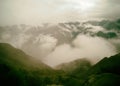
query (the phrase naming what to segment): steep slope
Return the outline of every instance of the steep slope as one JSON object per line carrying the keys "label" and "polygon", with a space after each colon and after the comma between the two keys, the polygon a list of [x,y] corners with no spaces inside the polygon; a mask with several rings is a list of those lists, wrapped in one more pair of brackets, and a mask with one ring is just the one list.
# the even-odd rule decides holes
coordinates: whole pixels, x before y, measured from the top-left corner
{"label": "steep slope", "polygon": [[26,54],[22,51],[13,47],[10,45],[6,43],[0,43],[0,61],[7,62],[7,63],[12,65],[13,66],[17,66],[18,68],[18,66],[34,68],[44,69],[53,70],[51,68],[40,61],[35,60],[30,56]]}
{"label": "steep slope", "polygon": [[33,56],[32,58],[28,55],[27,55],[22,51],[11,46],[11,45],[4,43],[0,43],[0,85],[3,86],[8,86],[8,84],[12,86],[49,86],[58,85],[67,86],[74,86],[72,85],[79,86],[81,84],[79,80],[79,79],[66,75],[63,71],[59,70],[54,70],[40,61],[33,60]]}
{"label": "steep slope", "polygon": [[[65,71],[68,75],[77,79],[79,79],[80,84],[81,82],[80,86],[120,86],[120,54],[117,54],[108,58],[106,57],[97,63],[95,65],[91,66],[90,62],[85,59],[81,59],[73,61],[69,63],[65,63],[57,66],[56,68],[61,70]],[[77,86],[76,84],[75,86]]]}
{"label": "steep slope", "polygon": [[[7,86],[8,84],[12,86],[44,86],[48,84],[54,83],[58,83],[54,80],[57,78],[57,72],[55,71],[51,68],[43,63],[39,61],[34,61],[36,60],[31,59],[31,57],[27,55],[22,51],[11,46],[11,45],[4,43],[0,43],[0,82],[1,86]],[[53,75],[54,74],[56,75]]]}
{"label": "steep slope", "polygon": [[84,84],[86,86],[108,86],[106,85],[111,86],[119,86],[120,84],[120,54],[119,54],[112,56],[108,58],[105,58],[103,59],[88,70],[84,76],[84,77],[88,77],[87,78]]}
{"label": "steep slope", "polygon": [[89,69],[89,73],[87,74],[95,74],[108,73],[108,72],[111,73],[119,74],[120,72],[120,63],[119,65],[120,61],[120,54],[117,54],[108,58],[106,57],[104,58],[92,67]]}

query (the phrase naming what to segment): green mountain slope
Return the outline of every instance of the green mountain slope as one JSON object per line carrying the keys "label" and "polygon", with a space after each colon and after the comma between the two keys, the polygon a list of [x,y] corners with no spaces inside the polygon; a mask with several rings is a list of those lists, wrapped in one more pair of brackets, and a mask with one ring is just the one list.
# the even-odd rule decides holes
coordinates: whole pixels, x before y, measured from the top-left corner
{"label": "green mountain slope", "polygon": [[[106,57],[104,58],[100,61],[94,65],[92,66],[89,61],[88,61],[85,59],[80,59],[67,63],[62,64],[57,66],[57,68],[62,70],[66,72],[69,76],[74,77],[80,80],[78,81],[81,83],[80,86],[120,86],[120,54],[118,54],[113,56],[112,56],[108,58]],[[77,86],[76,84],[75,86]]]}
{"label": "green mountain slope", "polygon": [[87,86],[108,86],[106,85],[111,86],[120,86],[120,54],[118,54],[113,56],[112,56],[108,58],[105,58],[103,59],[88,70],[84,76],[84,77],[88,77],[85,79],[84,85]]}
{"label": "green mountain slope", "polygon": [[[45,86],[45,85],[53,83],[57,83],[58,82],[54,80],[56,79],[58,75],[57,76],[57,71],[54,70],[40,61],[33,60],[30,56],[26,54],[22,51],[11,46],[11,45],[4,43],[0,43],[0,82],[3,86],[7,86],[7,84],[10,84],[12,86]],[[54,74],[56,75],[53,75]]]}
{"label": "green mountain slope", "polygon": [[0,86],[9,86],[7,85],[14,86],[108,86],[120,86],[120,54],[115,55],[108,58],[107,57],[103,59],[94,65],[92,67],[91,63],[88,60],[84,59],[80,59],[73,61],[69,63],[62,64],[58,66],[57,65],[57,70],[55,70],[45,64],[40,61],[34,60],[33,57],[30,56],[26,54],[22,51],[13,47],[10,45],[6,43],[0,43]]}
{"label": "green mountain slope", "polygon": [[78,86],[82,83],[79,82],[79,79],[66,75],[67,74],[60,70],[54,70],[50,67],[40,61],[34,60],[33,57],[30,56],[26,54],[22,51],[11,46],[11,45],[4,43],[0,43],[0,84],[3,86],[8,86],[8,84],[12,86],[48,86],[46,85],[51,86],[56,85],[61,86],[59,85],[66,86],[73,86],[73,85]]}
{"label": "green mountain slope", "polygon": [[28,70],[33,69],[31,70],[39,68],[37,69],[41,70],[39,69],[44,70],[42,69],[48,70],[52,70],[50,71],[54,70],[48,66],[40,61],[34,60],[34,58],[26,54],[22,51],[19,49],[17,49],[6,43],[0,43],[0,60],[1,62],[5,62],[5,63],[15,67],[20,68],[21,67],[25,69],[30,69]]}
{"label": "green mountain slope", "polygon": [[86,60],[88,59],[82,58],[84,59],[79,59],[66,63],[61,64],[57,66],[56,65],[56,69],[62,70],[67,73],[67,74],[78,78],[82,77],[82,76],[84,73],[86,71],[92,66],[90,62],[91,61]]}

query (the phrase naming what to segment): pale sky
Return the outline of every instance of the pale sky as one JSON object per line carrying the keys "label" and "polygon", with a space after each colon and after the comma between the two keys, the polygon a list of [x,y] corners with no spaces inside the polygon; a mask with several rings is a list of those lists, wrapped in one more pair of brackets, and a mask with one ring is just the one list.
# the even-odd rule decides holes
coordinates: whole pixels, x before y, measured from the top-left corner
{"label": "pale sky", "polygon": [[109,19],[119,18],[120,13],[119,9],[120,7],[120,0],[0,0],[0,25],[4,25],[21,24],[37,24],[47,22],[58,22],[71,21],[75,21],[96,18],[111,18]]}

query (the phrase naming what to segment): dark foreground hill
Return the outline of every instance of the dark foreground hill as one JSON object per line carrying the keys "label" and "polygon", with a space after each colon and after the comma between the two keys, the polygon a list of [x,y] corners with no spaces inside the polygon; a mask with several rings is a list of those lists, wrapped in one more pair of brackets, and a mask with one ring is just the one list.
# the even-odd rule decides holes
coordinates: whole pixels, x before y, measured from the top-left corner
{"label": "dark foreground hill", "polygon": [[87,78],[84,84],[86,86],[120,86],[120,54],[119,54],[112,56],[108,58],[107,57],[103,59],[92,67],[87,71],[86,70],[86,75],[84,75],[88,77]]}
{"label": "dark foreground hill", "polygon": [[84,59],[75,60],[75,61],[65,64],[60,65],[58,68],[60,70],[55,70],[45,64],[40,61],[33,60],[33,57],[30,56],[26,54],[22,51],[11,46],[11,45],[4,43],[0,43],[0,86],[6,86],[10,85],[11,86],[120,86],[120,54],[115,55],[108,58],[105,58],[96,64],[92,66],[88,60]]}
{"label": "dark foreground hill", "polygon": [[4,43],[0,43],[0,84],[4,86],[10,85],[11,86],[31,86],[35,85],[36,86],[41,84],[45,85],[46,84],[45,82],[49,81],[49,76],[50,78],[52,77],[53,79],[52,73],[56,72],[51,68],[40,61],[39,62],[34,60],[29,56],[27,55],[22,51],[11,46],[11,45]]}
{"label": "dark foreground hill", "polygon": [[54,84],[55,85],[69,86],[73,86],[75,84],[76,86],[80,84],[79,79],[73,78],[65,74],[63,71],[59,70],[54,70],[50,67],[46,65],[40,61],[37,61],[33,59],[34,58],[26,54],[22,51],[13,47],[10,45],[6,43],[0,43],[0,86],[9,86],[7,85],[14,86],[48,86],[46,85],[50,86]]}
{"label": "dark foreground hill", "polygon": [[65,72],[69,75],[73,77],[75,77],[79,78],[81,85],[82,86],[120,86],[120,54],[119,54],[112,56],[108,58],[106,57],[104,58],[96,64],[92,66],[91,66],[90,62],[85,59],[81,59],[73,61],[73,62],[61,64],[62,65],[57,66],[59,70],[60,69],[63,70]]}

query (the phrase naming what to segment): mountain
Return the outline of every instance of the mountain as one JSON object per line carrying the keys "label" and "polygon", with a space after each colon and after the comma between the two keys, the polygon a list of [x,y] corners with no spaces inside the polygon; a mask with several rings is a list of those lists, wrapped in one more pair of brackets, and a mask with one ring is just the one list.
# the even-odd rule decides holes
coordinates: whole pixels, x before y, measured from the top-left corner
{"label": "mountain", "polygon": [[[120,59],[120,54],[117,54],[108,58],[107,57],[103,59],[92,67],[92,68],[89,72],[90,74],[90,72],[95,74],[96,73],[102,73],[100,72],[104,73],[102,72],[107,73],[105,72],[109,73],[107,72],[111,73],[120,74],[120,63],[119,65]],[[97,72],[93,71],[91,70],[97,70]]]}
{"label": "mountain", "polygon": [[108,58],[107,57],[103,59],[92,67],[87,71],[86,72],[84,76],[85,77],[87,77],[87,79],[85,79],[84,85],[87,86],[108,86],[106,85],[111,86],[119,86],[120,84],[120,63],[119,65],[120,61],[120,54],[119,54],[112,56]]}
{"label": "mountain", "polygon": [[[62,70],[68,75],[72,77],[74,77],[80,80],[78,81],[81,83],[80,86],[120,86],[120,54],[115,54],[117,55],[112,56],[108,58],[108,57],[103,58],[103,59],[94,65],[91,65],[91,64],[88,60],[84,59],[79,59],[68,63],[64,63],[60,65],[57,66],[56,69]],[[77,86],[76,84],[75,86]]]}
{"label": "mountain", "polygon": [[53,69],[40,61],[33,60],[33,57],[30,56],[26,54],[22,51],[18,49],[13,47],[10,45],[6,43],[0,43],[0,82],[1,86],[7,86],[8,84],[14,86],[54,86],[52,85],[59,86],[100,86],[107,86],[105,85],[114,86],[119,86],[120,78],[120,54],[117,54],[108,58],[106,57],[94,65],[92,66],[90,62],[86,59],[80,59],[73,61],[69,63],[65,63],[60,65],[56,67],[56,71],[55,69]]}
{"label": "mountain", "polygon": [[30,58],[32,57],[28,55],[19,49],[15,48],[12,46],[6,43],[0,43],[0,82],[1,86],[9,86],[7,85],[16,86],[74,86],[72,85],[79,86],[81,84],[78,78],[75,78],[68,75],[63,71],[59,70],[55,70],[45,64],[40,61],[37,60],[37,61],[32,58],[34,57]]}
{"label": "mountain", "polygon": [[[81,34],[86,34],[95,35],[95,37],[98,31],[99,33],[99,31],[110,32],[116,32],[116,36],[118,32],[119,34],[120,28],[120,19],[116,19],[118,20],[103,20],[99,21],[95,20],[80,22],[80,21],[67,22],[52,24],[53,23],[41,24],[38,26],[34,26],[22,24],[20,25],[4,26],[0,26],[0,30],[1,34],[0,35],[0,39],[3,39],[4,42],[6,37],[4,37],[2,36],[6,33],[12,36],[10,36],[11,39],[11,37],[15,38],[14,36],[20,37],[19,36],[21,33],[23,36],[27,36],[23,34],[31,35],[30,36],[30,38],[28,39],[32,38],[33,40],[28,40],[26,41],[31,41],[35,40],[35,38],[41,34],[48,35],[49,35],[57,39],[58,39],[58,44],[67,43],[68,43],[78,35]],[[98,26],[104,29],[105,30],[101,30],[97,27],[95,26]],[[96,36],[98,36],[105,38],[103,37],[105,36],[103,36],[99,34],[99,35]],[[111,34],[105,34],[109,36]]]}
{"label": "mountain", "polygon": [[[10,45],[6,43],[0,43],[0,84],[3,86],[7,86],[8,84],[12,86],[34,86],[32,85],[37,86],[46,86],[44,85],[49,84],[53,82],[55,82],[51,80],[56,79],[57,74],[58,73],[51,68],[45,64],[40,61],[33,60],[33,58],[30,58],[32,57],[26,54],[22,51],[13,47]],[[56,74],[56,75],[52,75],[55,74]]]}
{"label": "mountain", "polygon": [[87,23],[91,24],[95,26],[101,26],[108,30],[115,30],[119,31],[120,29],[120,19],[115,20],[111,21],[113,20],[108,20],[94,21],[89,21],[85,23]]}
{"label": "mountain", "polygon": [[[102,38],[111,43],[115,46],[118,52],[120,51],[119,38],[120,40],[120,26],[119,19],[117,20],[103,20],[99,21],[95,20],[80,22],[82,21],[78,21],[66,22],[58,23],[54,24],[50,23],[45,24],[41,24],[37,26],[27,25],[23,24],[19,25],[5,26],[0,26],[0,42],[7,43],[11,44],[18,48],[22,50],[26,53],[34,57],[38,58],[43,59],[43,57],[45,57],[54,50],[57,46],[65,44],[69,44],[71,45],[78,35],[86,35],[92,37],[97,37]],[[117,40],[119,41],[116,41]],[[48,46],[49,45],[51,46]]]}
{"label": "mountain", "polygon": [[[88,35],[92,37],[96,36],[104,39],[108,41],[114,45],[118,51],[119,53],[120,49],[119,41],[120,37],[120,19],[117,20],[112,21],[108,20],[94,21],[78,22],[80,21],[72,22],[68,22],[53,24],[45,24],[38,26],[34,26],[22,24],[23,25],[4,26],[0,26],[0,85],[7,86],[5,85],[9,84],[13,86],[44,86],[48,85],[48,86],[53,84],[55,85],[72,86],[106,86],[106,85],[113,86],[118,86],[120,79],[120,54],[115,55],[108,58],[107,57],[103,59],[95,65],[91,65],[91,64],[88,60],[84,59],[80,59],[73,61],[69,63],[65,63],[57,66],[57,69],[53,69],[47,65],[45,64],[40,60],[36,60],[33,58],[40,58],[44,57],[50,53],[59,45],[65,44],[69,44],[72,46],[73,39],[74,41],[78,35]],[[15,47],[11,46],[10,44],[14,45]]]}
{"label": "mountain", "polygon": [[62,70],[69,75],[72,76],[79,78],[82,77],[82,76],[84,73],[85,72],[90,68],[92,67],[90,66],[92,66],[90,61],[84,58],[83,59],[79,59],[66,63],[61,64],[57,66],[56,65],[56,69]]}
{"label": "mountain", "polygon": [[27,66],[29,68],[38,68],[43,70],[44,69],[52,70],[52,68],[51,68],[45,64],[40,61],[34,60],[33,57],[30,56],[26,54],[21,50],[13,47],[10,45],[6,43],[0,43],[0,60],[3,62],[5,62],[13,66],[15,66],[19,67],[17,66],[22,67],[24,66],[27,70]]}

